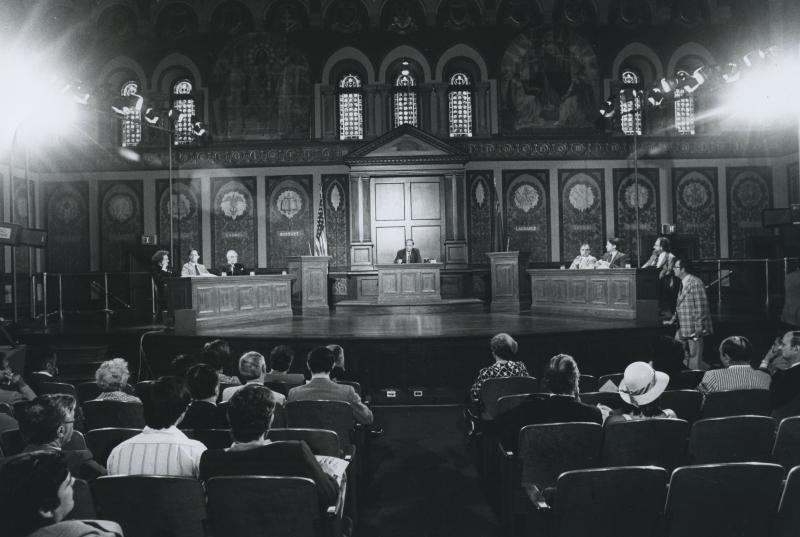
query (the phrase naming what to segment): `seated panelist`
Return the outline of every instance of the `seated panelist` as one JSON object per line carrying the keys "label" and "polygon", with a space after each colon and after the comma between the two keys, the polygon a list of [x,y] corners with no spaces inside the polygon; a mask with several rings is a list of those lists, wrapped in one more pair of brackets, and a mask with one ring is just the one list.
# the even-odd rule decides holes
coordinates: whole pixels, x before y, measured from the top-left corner
{"label": "seated panelist", "polygon": [[615,237],[611,237],[607,239],[606,248],[607,253],[603,255],[602,259],[598,261],[596,268],[623,268],[629,261],[628,255],[619,251],[618,248],[621,241]]}
{"label": "seated panelist", "polygon": [[243,264],[238,263],[238,253],[233,250],[229,250],[226,254],[227,263],[219,267],[220,274],[225,274],[230,276],[239,275],[246,275],[246,270]]}
{"label": "seated panelist", "polygon": [[190,249],[188,257],[189,261],[183,265],[181,272],[181,277],[198,277],[196,276],[214,277],[215,275],[209,272],[204,265],[200,264],[199,261],[200,256],[197,249]]}
{"label": "seated panelist", "polygon": [[569,268],[570,270],[579,269],[594,269],[597,264],[597,259],[590,254],[590,247],[588,243],[583,243],[580,248],[580,253],[573,261]]}
{"label": "seated panelist", "polygon": [[415,248],[413,239],[408,239],[405,244],[406,244],[405,248],[398,251],[394,261],[395,264],[412,263],[421,263],[422,259],[419,250]]}

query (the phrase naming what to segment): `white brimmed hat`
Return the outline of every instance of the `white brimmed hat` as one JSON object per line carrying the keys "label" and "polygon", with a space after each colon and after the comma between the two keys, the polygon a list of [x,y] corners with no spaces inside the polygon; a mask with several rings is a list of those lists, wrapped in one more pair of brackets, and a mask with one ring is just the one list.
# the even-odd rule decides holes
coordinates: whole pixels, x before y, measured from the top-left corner
{"label": "white brimmed hat", "polygon": [[626,367],[623,378],[618,389],[620,397],[627,403],[638,407],[646,405],[656,400],[665,390],[669,381],[669,375],[660,371],[656,371],[648,364],[644,362],[634,362]]}

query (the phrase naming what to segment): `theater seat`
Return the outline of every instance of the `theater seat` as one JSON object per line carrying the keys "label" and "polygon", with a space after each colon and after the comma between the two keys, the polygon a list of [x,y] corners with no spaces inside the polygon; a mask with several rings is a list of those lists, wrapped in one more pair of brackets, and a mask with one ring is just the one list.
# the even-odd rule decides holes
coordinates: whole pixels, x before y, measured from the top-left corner
{"label": "theater seat", "polygon": [[520,376],[516,377],[501,377],[488,379],[482,384],[480,395],[480,400],[483,406],[484,414],[483,419],[493,419],[497,414],[497,402],[500,397],[517,394],[526,394],[539,392],[539,383],[535,377],[527,377]]}
{"label": "theater seat", "polygon": [[683,389],[679,390],[668,390],[662,393],[659,399],[660,408],[673,410],[679,418],[685,420],[691,424],[700,418],[703,400],[703,396],[699,391],[692,389]]}
{"label": "theater seat", "polygon": [[772,461],[782,465],[787,472],[794,467],[800,465],[800,416],[781,419],[778,429],[772,451]]}
{"label": "theater seat", "polygon": [[301,440],[306,442],[314,455],[334,456],[338,457],[341,456],[338,435],[333,431],[320,429],[300,428],[273,428],[269,430],[268,438],[273,441]]}
{"label": "theater seat", "polygon": [[205,445],[207,449],[222,449],[230,447],[233,441],[230,433],[230,429],[187,429],[183,431],[187,437],[199,441]]}
{"label": "theater seat", "polygon": [[69,513],[65,519],[76,520],[96,519],[98,518],[89,486],[87,482],[81,479],[76,479],[73,486],[73,493],[74,507]]}
{"label": "theater seat", "polygon": [[341,448],[346,454],[355,444],[354,418],[350,404],[342,401],[295,401],[287,404],[288,423],[290,428],[323,429],[330,430],[337,433]]}
{"label": "theater seat", "polygon": [[800,535],[800,499],[800,467],[795,467],[789,473],[787,477],[779,505],[774,535],[777,537],[795,537]]}
{"label": "theater seat", "polygon": [[771,411],[770,391],[766,390],[751,389],[753,390],[735,390],[719,392],[713,392],[706,394],[705,400],[702,411],[702,418],[709,418],[742,415],[754,415],[769,416]]}
{"label": "theater seat", "polygon": [[83,407],[85,426],[87,431],[94,429],[108,427],[137,428],[141,429],[145,426],[143,410],[142,404],[116,401],[88,401],[82,405]]}
{"label": "theater seat", "polygon": [[680,419],[652,419],[625,422],[607,423],[604,428],[602,453],[600,464],[604,466],[626,466],[649,465],[658,466],[670,471],[677,467],[687,464],[687,440],[689,432],[689,423]]}
{"label": "theater seat", "polygon": [[77,400],[79,401],[76,387],[69,383],[57,382],[41,382],[39,385],[39,393],[36,395],[51,394],[65,394],[73,396]]}
{"label": "theater seat", "polygon": [[88,431],[85,436],[87,446],[93,455],[96,461],[105,466],[109,455],[114,448],[124,441],[140,433],[142,429],[136,428],[127,428],[107,427]]}
{"label": "theater seat", "polygon": [[732,417],[715,418],[700,420],[693,424],[689,436],[689,464],[725,463],[754,461],[771,462],[771,453],[775,438],[776,422],[773,418],[766,416],[730,416]]}

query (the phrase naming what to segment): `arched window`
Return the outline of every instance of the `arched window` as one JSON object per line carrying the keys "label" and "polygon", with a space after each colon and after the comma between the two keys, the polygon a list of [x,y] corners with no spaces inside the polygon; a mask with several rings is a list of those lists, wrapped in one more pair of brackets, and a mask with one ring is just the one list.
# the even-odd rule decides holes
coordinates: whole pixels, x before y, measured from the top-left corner
{"label": "arched window", "polygon": [[394,93],[394,128],[404,124],[409,124],[413,126],[418,126],[418,110],[417,101],[416,82],[414,77],[407,68],[403,68],[395,80]]}
{"label": "arched window", "polygon": [[[121,121],[122,125],[121,138],[121,143],[122,147],[134,147],[141,142],[142,132],[140,110],[132,108],[125,112]],[[128,81],[122,86],[121,93],[123,97],[138,95],[138,83],[134,81]]]}
{"label": "arched window", "polygon": [[364,135],[364,121],[362,83],[359,77],[355,74],[350,73],[343,75],[338,84],[339,94],[338,102],[339,110],[339,136],[340,140],[362,140]]}
{"label": "arched window", "polygon": [[472,120],[473,114],[471,93],[472,85],[469,76],[465,73],[461,72],[457,72],[450,77],[448,95],[449,123],[449,137],[472,137]]}
{"label": "arched window", "polygon": [[193,123],[196,113],[195,101],[193,95],[193,87],[191,82],[187,79],[181,79],[174,84],[172,93],[173,107],[180,112],[173,126],[174,130],[174,145],[185,145],[194,142]]}
{"label": "arched window", "polygon": [[621,76],[622,86],[619,97],[620,113],[620,125],[622,132],[626,135],[642,135],[642,104],[641,77],[634,71],[629,69],[624,71]]}
{"label": "arched window", "polygon": [[[682,135],[695,135],[695,110],[694,95],[682,87],[674,89],[674,107],[675,127],[678,133]],[[677,73],[679,80],[688,78],[690,76],[685,71],[681,71]]]}

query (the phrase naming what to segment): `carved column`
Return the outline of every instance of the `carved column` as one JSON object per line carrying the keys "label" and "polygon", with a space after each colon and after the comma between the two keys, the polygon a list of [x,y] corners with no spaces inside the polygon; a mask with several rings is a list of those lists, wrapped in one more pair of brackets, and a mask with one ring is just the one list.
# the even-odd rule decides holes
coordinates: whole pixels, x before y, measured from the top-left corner
{"label": "carved column", "polygon": [[530,283],[525,271],[530,253],[514,251],[512,252],[489,252],[485,254],[490,258],[491,268],[491,296],[490,311],[494,312],[503,311],[518,311],[529,308],[531,303]]}
{"label": "carved column", "polygon": [[373,244],[371,238],[370,180],[368,176],[350,175],[350,195],[351,201],[350,205],[351,215],[351,244],[350,249],[351,271],[368,271],[373,270]]}
{"label": "carved column", "polygon": [[331,256],[290,256],[286,258],[287,262],[288,272],[296,278],[292,287],[292,308],[295,314],[306,315],[329,315],[328,294],[328,267]]}
{"label": "carved column", "polygon": [[446,268],[466,268],[468,264],[467,246],[465,238],[466,219],[465,202],[465,179],[463,170],[446,175],[444,184],[447,221],[446,227],[447,231],[445,243],[445,258]]}

